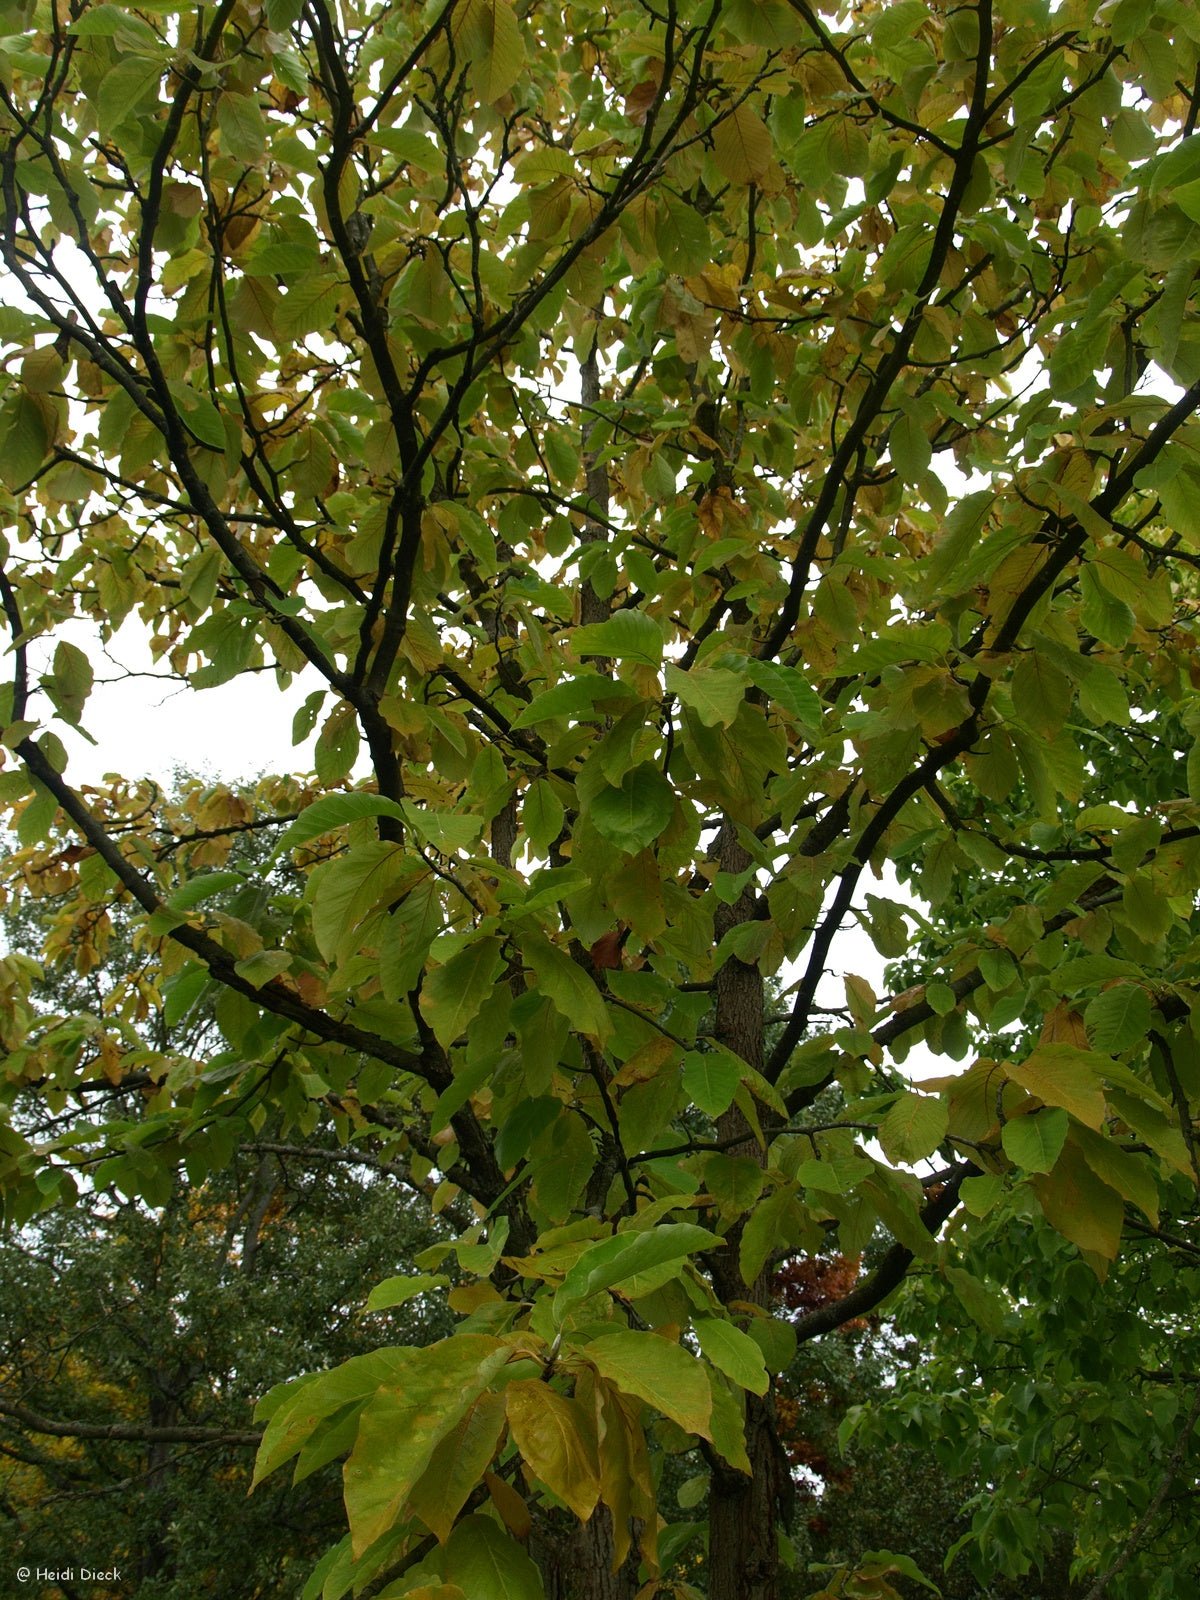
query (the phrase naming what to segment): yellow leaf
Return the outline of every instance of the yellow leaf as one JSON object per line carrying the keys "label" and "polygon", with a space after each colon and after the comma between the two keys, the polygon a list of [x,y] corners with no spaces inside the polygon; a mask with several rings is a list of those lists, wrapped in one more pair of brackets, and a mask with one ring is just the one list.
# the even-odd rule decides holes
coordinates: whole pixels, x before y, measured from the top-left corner
{"label": "yellow leaf", "polygon": [[1105,1098],[1091,1054],[1066,1045],[1040,1045],[1023,1064],[1006,1068],[1007,1076],[1047,1105],[1062,1107],[1087,1126],[1098,1131],[1102,1126],[1105,1114]]}
{"label": "yellow leaf", "polygon": [[507,0],[467,0],[466,4],[458,8],[452,21],[452,34],[459,57],[469,60],[471,82],[483,100],[494,104],[511,89],[524,64],[525,46],[513,5]]}
{"label": "yellow leaf", "polygon": [[1076,1146],[1068,1143],[1053,1170],[1032,1180],[1032,1186],[1048,1222],[1079,1249],[1110,1261],[1114,1259],[1119,1248],[1124,1216],[1124,1205],[1120,1196],[1095,1175]]}
{"label": "yellow leaf", "polygon": [[[614,1533],[614,1566],[618,1570],[628,1555],[631,1539],[631,1526],[641,1530],[642,1555],[650,1572],[657,1573],[656,1544],[656,1501],[646,1443],[636,1401],[628,1400],[602,1381],[595,1380],[594,1391],[601,1420],[599,1456],[602,1497],[612,1513]],[[577,1393],[588,1388],[581,1374]]]}
{"label": "yellow leaf", "polygon": [[516,1380],[508,1385],[505,1396],[509,1423],[514,1441],[530,1470],[584,1522],[591,1516],[601,1492],[596,1439],[587,1414],[580,1404],[559,1394],[541,1379]]}
{"label": "yellow leaf", "polygon": [[493,1504],[510,1532],[521,1541],[527,1540],[532,1529],[532,1519],[527,1505],[522,1495],[508,1483],[489,1469],[484,1474],[484,1481]]}
{"label": "yellow leaf", "polygon": [[625,1330],[595,1339],[580,1351],[602,1377],[628,1395],[647,1402],[688,1432],[711,1438],[712,1398],[703,1364],[681,1347],[653,1333]]}
{"label": "yellow leaf", "polygon": [[725,118],[714,126],[712,132],[714,159],[719,170],[734,183],[759,182],[769,174],[772,161],[772,141],[767,127],[748,105],[740,104]]}
{"label": "yellow leaf", "polygon": [[427,1469],[411,1490],[409,1507],[443,1543],[446,1539],[459,1513],[490,1463],[503,1433],[505,1417],[504,1395],[488,1390],[478,1397],[454,1427],[433,1449]]}

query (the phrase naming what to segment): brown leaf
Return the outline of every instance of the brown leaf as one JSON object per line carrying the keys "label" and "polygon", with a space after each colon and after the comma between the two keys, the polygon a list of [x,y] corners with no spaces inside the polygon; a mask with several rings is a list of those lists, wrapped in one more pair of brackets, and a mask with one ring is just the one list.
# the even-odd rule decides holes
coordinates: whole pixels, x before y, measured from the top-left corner
{"label": "brown leaf", "polygon": [[622,966],[622,949],[623,931],[619,928],[602,935],[592,946],[589,953],[594,970],[619,970]]}
{"label": "brown leaf", "polygon": [[628,120],[633,126],[643,126],[647,119],[649,112],[659,93],[660,80],[656,78],[645,78],[631,90],[625,101],[625,113]]}

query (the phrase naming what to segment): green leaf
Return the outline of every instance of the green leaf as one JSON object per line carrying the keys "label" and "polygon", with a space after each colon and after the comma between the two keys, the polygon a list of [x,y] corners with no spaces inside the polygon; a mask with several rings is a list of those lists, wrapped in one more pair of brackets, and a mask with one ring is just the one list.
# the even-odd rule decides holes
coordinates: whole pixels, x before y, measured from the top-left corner
{"label": "green leaf", "polygon": [[565,1111],[537,1142],[534,1153],[536,1164],[534,1195],[539,1208],[554,1223],[563,1222],[577,1203],[596,1163],[596,1148],[586,1127],[577,1115]]}
{"label": "green leaf", "polygon": [[1110,1089],[1107,1096],[1114,1111],[1145,1144],[1180,1174],[1190,1178],[1191,1172],[1189,1154],[1180,1129],[1154,1106],[1146,1103],[1142,1097],[1119,1089]]}
{"label": "green leaf", "polygon": [[479,840],[484,824],[484,818],[479,815],[434,811],[403,801],[403,813],[410,826],[431,847],[445,855],[468,851]]}
{"label": "green leaf", "polygon": [[429,972],[421,991],[420,1009],[441,1045],[447,1049],[460,1038],[494,988],[503,958],[500,938],[490,936],[471,942],[442,965]]}
{"label": "green leaf", "polygon": [[221,132],[222,145],[235,159],[254,164],[264,152],[266,143],[266,128],[257,100],[253,95],[227,91],[221,94],[217,107],[217,124]]}
{"label": "green leaf", "polygon": [[661,626],[642,611],[626,610],[619,612],[604,622],[577,627],[571,636],[572,644],[577,655],[633,660],[657,668],[662,661],[663,639]]}
{"label": "green leaf", "polygon": [[44,686],[51,696],[60,715],[73,726],[79,723],[84,706],[93,686],[93,673],[90,661],[82,650],[66,641],[61,641],[55,648],[52,674],[43,679]]}
{"label": "green leaf", "polygon": [[1003,1330],[1004,1310],[1002,1301],[976,1277],[964,1269],[948,1264],[943,1269],[945,1277],[973,1321],[992,1337],[998,1337]]}
{"label": "green leaf", "polygon": [[761,1348],[754,1339],[725,1319],[701,1317],[693,1319],[693,1326],[703,1354],[716,1367],[740,1387],[760,1395],[766,1394],[770,1382]]}
{"label": "green leaf", "polygon": [[354,1552],[357,1556],[389,1530],[398,1517],[412,1488],[427,1467],[432,1449],[452,1430],[506,1362],[511,1352],[494,1339],[464,1332],[421,1349],[406,1350],[402,1383],[377,1388],[362,1412],[357,1439],[344,1470],[344,1493]]}
{"label": "green leaf", "polygon": [[701,722],[707,727],[728,726],[734,721],[744,697],[746,682],[738,673],[715,667],[694,667],[686,672],[669,663],[664,673],[667,689],[695,711]]}
{"label": "green leaf", "polygon": [[557,1011],[581,1032],[601,1042],[608,1037],[612,1027],[602,996],[594,981],[572,958],[543,936],[532,932],[522,932],[520,939],[522,953],[536,975],[539,988],[551,1001]]}
{"label": "green leaf", "polygon": [[261,950],[235,963],[235,972],[256,988],[261,988],[292,967],[292,956],[285,950]]}
{"label": "green leaf", "polygon": [[525,59],[525,45],[511,0],[465,0],[454,11],[451,26],[458,57],[470,63],[470,80],[484,102],[497,102],[511,89],[522,69]]}
{"label": "green leaf", "polygon": [[921,1585],[935,1594],[941,1594],[937,1586],[924,1576],[917,1564],[909,1556],[886,1550],[864,1551],[859,1558],[859,1572],[863,1573],[869,1583],[875,1574],[882,1577],[895,1573],[905,1576]]}
{"label": "green leaf", "polygon": [[209,899],[244,887],[247,881],[243,873],[233,870],[225,870],[200,873],[188,880],[172,893],[166,903],[171,910],[187,911]]}
{"label": "green leaf", "polygon": [[409,1492],[409,1507],[443,1543],[447,1540],[459,1513],[476,1488],[499,1446],[505,1428],[505,1396],[486,1389],[474,1399],[454,1425],[435,1446],[425,1470]]}
{"label": "green leaf", "polygon": [[963,1181],[960,1191],[965,1209],[973,1216],[983,1218],[998,1204],[1004,1193],[1004,1179],[995,1173],[984,1176],[968,1178]]}
{"label": "green leaf", "polygon": [[1065,1143],[1070,1120],[1066,1111],[1057,1107],[1042,1110],[1008,1120],[1002,1130],[1002,1143],[1006,1154],[1015,1165],[1030,1173],[1048,1173],[1054,1165]]}
{"label": "green leaf", "polygon": [[561,831],[565,813],[563,805],[550,783],[543,779],[536,779],[526,793],[521,812],[521,822],[529,841],[537,853],[544,856]]}
{"label": "green leaf", "polygon": [[323,785],[332,786],[342,782],[350,774],[358,755],[360,740],[355,711],[348,703],[340,702],[326,719],[318,736],[314,750],[314,767],[318,778]]}
{"label": "green leaf", "polygon": [[346,1405],[367,1400],[383,1383],[399,1381],[415,1352],[393,1347],[354,1357],[331,1371],[278,1385],[262,1400],[256,1410],[256,1420],[267,1422],[258,1450],[252,1483],[252,1488],[298,1452],[319,1423]]}
{"label": "green leaf", "polygon": [[666,828],[674,815],[675,799],[672,787],[655,766],[646,763],[625,774],[619,788],[605,787],[593,797],[587,811],[588,818],[603,837],[630,855],[648,847]]}
{"label": "green leaf", "polygon": [[444,914],[436,880],[430,875],[412,888],[391,913],[382,938],[380,957],[380,981],[385,999],[390,1002],[402,1001],[416,988],[433,940],[442,929]]}
{"label": "green leaf", "polygon": [[1133,1045],[1145,1041],[1151,1027],[1151,1010],[1149,997],[1145,989],[1136,984],[1120,983],[1104,991],[1090,1002],[1083,1015],[1090,1041],[1096,1050],[1109,1054],[1118,1054]]}
{"label": "green leaf", "polygon": [[749,1477],[752,1471],[745,1445],[744,1402],[736,1389],[719,1371],[709,1368],[707,1372],[712,1407],[711,1418],[711,1438],[714,1448],[730,1466]]}
{"label": "green leaf", "polygon": [[630,692],[627,686],[590,671],[581,676],[565,680],[538,694],[513,721],[514,728],[528,728],[545,721],[563,719],[574,721],[597,716],[597,702],[629,698]]}
{"label": "green leaf", "polygon": [[601,1290],[618,1287],[638,1275],[669,1262],[682,1263],[690,1254],[719,1245],[720,1237],[709,1230],[693,1224],[661,1224],[644,1231],[620,1233],[589,1246],[570,1269],[555,1294],[553,1305],[555,1323],[561,1324],[574,1308]]}
{"label": "green leaf", "polygon": [[1138,1207],[1153,1227],[1159,1223],[1159,1191],[1152,1165],[1143,1153],[1127,1149],[1105,1133],[1097,1133],[1081,1126],[1075,1130],[1073,1138],[1093,1173],[1125,1199]]}
{"label": "green leaf", "polygon": [[704,1186],[718,1202],[724,1215],[734,1216],[751,1210],[761,1194],[765,1179],[762,1167],[751,1158],[713,1153],[704,1164]]}
{"label": "green leaf", "polygon": [[521,1547],[489,1517],[473,1514],[457,1524],[444,1550],[442,1559],[445,1578],[460,1588],[468,1600],[545,1600],[543,1585],[536,1565]]}
{"label": "green leaf", "polygon": [[370,1311],[380,1311],[401,1305],[418,1296],[449,1286],[450,1280],[442,1275],[416,1274],[389,1277],[375,1286],[368,1295],[365,1310]]}
{"label": "green leaf", "polygon": [[747,673],[752,682],[807,729],[814,731],[820,728],[822,716],[822,704],[817,694],[797,669],[762,661],[752,660],[747,664]]}
{"label": "green leaf", "polygon": [[744,1283],[751,1286],[758,1277],[768,1257],[780,1242],[786,1220],[796,1205],[795,1195],[785,1186],[779,1186],[757,1205],[744,1226],[739,1249],[739,1269]]}
{"label": "green leaf", "polygon": [[945,1137],[949,1122],[949,1109],[945,1100],[939,1097],[907,1092],[900,1096],[879,1124],[878,1135],[883,1149],[890,1160],[905,1164],[915,1163],[931,1155]]}
{"label": "green leaf", "polygon": [[308,891],[312,906],[312,929],[318,948],[326,960],[341,962],[350,946],[355,930],[369,912],[386,899],[398,893],[401,886],[413,873],[413,864],[400,845],[380,840],[354,846],[344,854],[318,868],[311,876]]}
{"label": "green leaf", "polygon": [[520,1100],[497,1134],[494,1147],[497,1161],[502,1171],[509,1172],[527,1154],[532,1143],[562,1112],[562,1102],[552,1095],[541,1095]]}
{"label": "green leaf", "polygon": [[689,1432],[711,1439],[712,1393],[702,1366],[678,1345],[651,1333],[628,1330],[602,1336],[582,1348],[580,1352],[606,1380],[624,1393],[646,1402]]}
{"label": "green leaf", "polygon": [[307,843],[313,839],[367,817],[387,816],[402,821],[406,814],[396,802],[381,796],[358,791],[324,796],[305,808],[279,837],[272,858],[278,858],[286,852]]}
{"label": "green leaf", "polygon": [[902,412],[894,422],[888,437],[891,459],[902,481],[907,484],[918,483],[929,469],[932,456],[932,447],[924,429],[915,417]]}
{"label": "green leaf", "polygon": [[34,478],[45,461],[54,440],[55,429],[50,409],[44,397],[20,388],[9,394],[0,410],[0,479],[10,490],[16,490]]}
{"label": "green leaf", "polygon": [[690,1099],[709,1116],[715,1118],[727,1110],[732,1103],[742,1076],[735,1058],[728,1054],[689,1052],[685,1057],[682,1078],[685,1091]]}
{"label": "green leaf", "polygon": [[1070,679],[1042,654],[1032,650],[1021,657],[1014,672],[1011,687],[1014,709],[1029,728],[1049,739],[1055,738],[1061,731],[1071,706],[1073,689]]}

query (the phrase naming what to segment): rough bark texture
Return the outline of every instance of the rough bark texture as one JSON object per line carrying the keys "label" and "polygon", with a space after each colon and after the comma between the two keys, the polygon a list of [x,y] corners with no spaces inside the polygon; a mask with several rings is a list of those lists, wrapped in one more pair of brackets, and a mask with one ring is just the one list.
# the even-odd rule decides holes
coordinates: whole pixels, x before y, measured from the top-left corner
{"label": "rough bark texture", "polygon": [[618,1572],[613,1570],[614,1551],[612,1518],[608,1507],[600,1504],[587,1524],[576,1526],[568,1535],[552,1544],[542,1543],[531,1550],[542,1571],[546,1600],[634,1600],[638,1590],[638,1558],[636,1545]]}
{"label": "rough bark texture", "polygon": [[[779,1600],[779,1569],[776,1524],[785,1467],[776,1437],[773,1398],[746,1396],[746,1446],[751,1468],[750,1477],[715,1462],[709,1498],[709,1600]],[[764,982],[758,968],[731,957],[716,976],[716,1034],[718,1041],[760,1070],[764,1052]],[[739,1300],[765,1305],[768,1299],[768,1280],[765,1271],[750,1286],[742,1282],[738,1262],[741,1229],[733,1229],[713,1263],[714,1283],[724,1303]],[[731,1147],[731,1153],[764,1159],[742,1112],[733,1106],[719,1120],[718,1133],[722,1141],[744,1135],[744,1143]],[[738,841],[735,824],[726,819],[718,843],[720,870],[738,875],[751,865],[749,854]],[[720,908],[715,932],[718,939],[752,914],[754,896],[750,885],[732,905]]]}
{"label": "rough bark texture", "polygon": [[746,1447],[752,1471],[751,1478],[727,1469],[714,1473],[710,1495],[709,1524],[709,1600],[777,1600],[780,1593],[777,1528],[778,1508],[782,1496],[784,1464],[776,1437],[773,1402],[769,1394],[762,1398],[748,1394],[746,1412]]}

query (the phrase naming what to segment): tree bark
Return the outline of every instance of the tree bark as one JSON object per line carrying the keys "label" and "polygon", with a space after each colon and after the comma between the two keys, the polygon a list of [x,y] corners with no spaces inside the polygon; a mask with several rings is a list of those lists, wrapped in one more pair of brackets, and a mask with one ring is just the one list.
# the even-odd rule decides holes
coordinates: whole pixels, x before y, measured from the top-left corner
{"label": "tree bark", "polygon": [[[610,488],[607,466],[598,459],[598,452],[586,449],[586,442],[598,419],[596,410],[601,394],[597,338],[593,338],[590,350],[581,362],[581,388],[583,452],[586,493],[599,518],[608,519],[610,507]],[[581,588],[580,619],[582,624],[597,624],[607,619],[610,612],[609,602],[598,594],[588,578]],[[607,533],[604,523],[587,516],[580,531],[582,543],[590,544],[607,539]],[[604,311],[601,306],[596,313],[597,328]]]}
{"label": "tree bark", "polygon": [[[749,1477],[716,1461],[709,1494],[709,1600],[777,1600],[780,1593],[777,1524],[785,1467],[776,1435],[773,1396],[746,1395],[746,1445],[751,1471]],[[719,1042],[761,1071],[764,1051],[765,986],[759,969],[730,957],[715,977],[716,1035]],[[767,1274],[761,1273],[752,1285],[742,1282],[739,1263],[740,1228],[734,1228],[713,1260],[714,1285],[724,1304],[738,1299],[765,1306],[769,1298]],[[746,1155],[761,1162],[765,1159],[742,1112],[733,1106],[719,1119],[718,1132],[722,1141],[744,1135],[744,1142],[732,1147],[729,1154]],[[737,875],[749,868],[752,859],[738,840],[735,824],[726,818],[717,844],[720,870]],[[752,881],[732,905],[721,907],[714,922],[717,939],[753,915],[754,886]]]}
{"label": "tree bark", "polygon": [[576,1525],[567,1536],[555,1541],[537,1541],[531,1551],[542,1571],[546,1600],[634,1600],[638,1590],[638,1556],[636,1544],[619,1570],[613,1571],[614,1549],[613,1524],[609,1508],[601,1502],[586,1525]]}
{"label": "tree bark", "polygon": [[751,1468],[751,1477],[722,1466],[712,1476],[709,1505],[709,1600],[779,1600],[778,1509],[783,1497],[783,1458],[776,1436],[773,1400],[770,1393],[762,1398],[748,1393],[746,1411],[746,1446]]}

